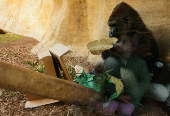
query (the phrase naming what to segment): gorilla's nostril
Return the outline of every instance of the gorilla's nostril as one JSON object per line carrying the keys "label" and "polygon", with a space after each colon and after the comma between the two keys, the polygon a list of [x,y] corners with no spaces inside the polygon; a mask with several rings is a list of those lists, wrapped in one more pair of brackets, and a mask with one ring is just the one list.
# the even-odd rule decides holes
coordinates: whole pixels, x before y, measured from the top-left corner
{"label": "gorilla's nostril", "polygon": [[109,33],[109,37],[112,37],[112,33],[110,31]]}
{"label": "gorilla's nostril", "polygon": [[110,32],[109,35],[110,38],[113,37],[113,33]]}
{"label": "gorilla's nostril", "polygon": [[112,27],[109,32],[109,36],[110,38],[114,36],[113,35],[115,29]]}

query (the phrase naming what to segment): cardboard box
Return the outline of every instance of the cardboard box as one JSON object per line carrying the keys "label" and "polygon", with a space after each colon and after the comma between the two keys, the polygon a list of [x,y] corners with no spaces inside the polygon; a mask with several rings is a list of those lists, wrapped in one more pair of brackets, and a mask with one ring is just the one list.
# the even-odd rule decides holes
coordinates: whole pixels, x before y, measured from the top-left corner
{"label": "cardboard box", "polygon": [[[64,79],[71,81],[70,73],[69,72],[66,67],[63,59],[62,58],[63,55],[69,52],[70,48],[63,45],[59,43],[56,44],[49,50],[42,53],[38,54],[39,59],[42,59],[44,63],[47,75],[49,75],[57,78],[61,78],[60,71],[61,69],[63,72]],[[45,98],[38,96],[27,94],[27,101],[25,105],[25,108],[30,108],[37,107],[42,105],[49,104],[57,102],[59,102],[59,100],[55,100],[47,98]]]}

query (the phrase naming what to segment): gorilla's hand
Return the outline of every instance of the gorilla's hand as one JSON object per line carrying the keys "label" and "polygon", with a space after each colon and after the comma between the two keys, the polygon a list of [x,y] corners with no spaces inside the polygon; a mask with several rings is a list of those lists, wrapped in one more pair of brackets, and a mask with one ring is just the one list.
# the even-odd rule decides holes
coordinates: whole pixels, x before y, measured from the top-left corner
{"label": "gorilla's hand", "polygon": [[105,61],[110,55],[110,49],[103,51],[102,53],[102,57]]}
{"label": "gorilla's hand", "polygon": [[102,52],[102,56],[103,60],[105,60],[110,56],[114,56],[114,55],[116,52],[116,48],[114,47],[111,48]]}

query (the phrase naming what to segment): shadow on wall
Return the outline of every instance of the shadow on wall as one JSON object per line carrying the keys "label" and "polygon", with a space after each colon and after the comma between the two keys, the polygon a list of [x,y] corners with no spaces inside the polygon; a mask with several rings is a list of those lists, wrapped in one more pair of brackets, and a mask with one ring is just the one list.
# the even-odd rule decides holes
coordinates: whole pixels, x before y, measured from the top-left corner
{"label": "shadow on wall", "polygon": [[156,27],[154,27],[154,31],[153,32],[154,36],[156,39],[158,46],[160,55],[160,59],[165,62],[170,62],[170,56],[169,58],[170,54],[170,48],[169,33],[170,29],[168,29],[168,27],[164,25],[160,25]]}
{"label": "shadow on wall", "polygon": [[0,34],[6,34],[6,32],[4,30],[0,29]]}

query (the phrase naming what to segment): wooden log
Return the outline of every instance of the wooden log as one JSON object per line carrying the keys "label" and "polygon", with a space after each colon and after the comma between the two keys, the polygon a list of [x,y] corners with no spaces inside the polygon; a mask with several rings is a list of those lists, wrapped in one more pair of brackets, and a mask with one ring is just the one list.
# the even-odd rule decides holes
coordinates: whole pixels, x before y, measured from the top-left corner
{"label": "wooden log", "polygon": [[101,95],[94,90],[83,86],[76,83],[50,76],[25,68],[18,65],[13,65],[6,62],[0,61],[0,88],[3,88],[9,90],[17,91],[21,92],[35,95],[58,100],[65,102],[79,103],[82,104],[89,104],[94,101],[97,100],[101,99]]}

